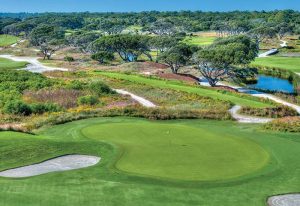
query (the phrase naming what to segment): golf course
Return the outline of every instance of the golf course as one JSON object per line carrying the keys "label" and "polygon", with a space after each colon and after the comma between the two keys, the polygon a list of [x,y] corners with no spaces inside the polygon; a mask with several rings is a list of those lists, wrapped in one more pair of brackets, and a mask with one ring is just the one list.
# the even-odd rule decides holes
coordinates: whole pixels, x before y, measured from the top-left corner
{"label": "golf course", "polygon": [[241,125],[230,122],[199,120],[154,121],[134,118],[98,118],[78,121],[36,131],[35,135],[12,132],[0,132],[1,154],[0,170],[3,170],[36,163],[59,156],[69,154],[79,154],[100,156],[102,160],[95,166],[83,169],[66,172],[51,173],[29,178],[18,179],[0,178],[0,205],[26,205],[32,205],[43,200],[47,200],[43,205],[97,205],[99,201],[109,205],[114,205],[120,202],[124,205],[213,205],[221,204],[225,206],[233,205],[237,202],[242,206],[251,205],[264,206],[267,197],[276,194],[295,192],[300,190],[300,178],[298,174],[300,162],[297,154],[300,148],[300,142],[297,135],[269,132],[261,132],[257,126]]}
{"label": "golf course", "polygon": [[0,0],[1,5],[0,14],[0,206],[300,206],[300,9],[298,0],[266,2],[233,0],[229,2],[222,0],[212,0],[201,4],[196,0],[177,1],[155,0],[148,2],[129,0],[117,1],[77,1],[55,0],[46,2],[30,0],[22,3],[11,0]]}

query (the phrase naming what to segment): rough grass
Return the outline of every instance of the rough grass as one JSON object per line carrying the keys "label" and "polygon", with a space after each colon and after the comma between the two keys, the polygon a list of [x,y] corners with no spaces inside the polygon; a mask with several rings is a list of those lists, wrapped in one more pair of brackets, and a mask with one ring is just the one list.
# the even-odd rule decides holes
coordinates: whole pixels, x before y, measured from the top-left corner
{"label": "rough grass", "polygon": [[201,96],[210,97],[214,99],[218,99],[224,101],[228,101],[235,104],[243,106],[257,107],[261,107],[261,108],[269,106],[273,106],[270,102],[257,98],[252,97],[248,95],[245,95],[236,93],[236,94],[229,92],[213,90],[213,89],[201,87],[191,86],[183,84],[177,81],[170,81],[144,77],[135,75],[129,75],[120,73],[98,72],[96,73],[102,75],[112,78],[127,80],[136,83],[149,85],[160,88],[174,89],[174,90],[187,92],[197,94]]}
{"label": "rough grass", "polygon": [[255,66],[259,66],[275,68],[283,69],[288,70],[294,72],[300,73],[300,57],[286,57],[274,56],[270,56],[272,57],[260,58],[256,58],[256,60],[250,65]]}
{"label": "rough grass", "polygon": [[[300,191],[300,179],[299,175],[300,165],[299,153],[300,147],[299,135],[278,133],[259,132],[255,126],[240,126],[231,122],[209,121],[204,120],[182,121],[170,121],[161,123],[172,126],[188,128],[198,131],[206,131],[203,134],[212,135],[217,139],[228,138],[244,139],[246,143],[261,145],[271,155],[269,163],[265,168],[246,176],[236,178],[226,182],[215,182],[183,181],[177,180],[169,181],[155,178],[141,177],[131,173],[122,172],[114,167],[118,164],[120,148],[105,143],[101,140],[113,141],[113,145],[123,143],[127,140],[115,136],[112,140],[108,140],[109,137],[100,134],[97,138],[92,139],[82,134],[81,130],[88,126],[110,123],[140,123],[145,121],[140,119],[112,118],[98,118],[64,124],[38,132],[38,136],[11,132],[0,132],[0,170],[30,164],[65,154],[82,154],[102,156],[101,163],[93,167],[73,171],[48,174],[35,177],[16,180],[0,178],[0,205],[6,206],[59,205],[79,205],[94,206],[99,204],[109,206],[117,205],[132,206],[139,205],[150,206],[154,205],[161,206],[203,205],[210,206],[220,205],[225,206],[237,205],[242,206],[265,206],[267,197],[273,195]],[[190,139],[185,143],[181,140],[179,145],[186,144],[186,150],[191,144]],[[141,165],[144,161],[150,162],[152,158],[150,155],[148,159],[140,158]],[[151,138],[164,142],[163,138],[152,137],[145,141],[151,142]],[[216,151],[214,145],[210,145],[210,153]],[[213,161],[209,164],[218,167],[218,163]],[[127,145],[135,144],[128,139]],[[171,146],[168,150],[176,153]],[[142,141],[143,148],[148,146]],[[182,150],[183,154],[190,151]],[[172,146],[177,142],[171,141]],[[224,173],[232,168],[228,167]],[[229,161],[226,157],[223,161]],[[165,137],[165,133],[160,137]],[[135,157],[137,162],[139,157]],[[164,159],[165,157],[157,156]]]}
{"label": "rough grass", "polygon": [[4,47],[9,46],[18,42],[19,38],[15,36],[9,35],[0,35],[0,47]]}
{"label": "rough grass", "polygon": [[28,63],[26,62],[18,62],[3,58],[0,58],[0,69],[17,69],[25,67]]}

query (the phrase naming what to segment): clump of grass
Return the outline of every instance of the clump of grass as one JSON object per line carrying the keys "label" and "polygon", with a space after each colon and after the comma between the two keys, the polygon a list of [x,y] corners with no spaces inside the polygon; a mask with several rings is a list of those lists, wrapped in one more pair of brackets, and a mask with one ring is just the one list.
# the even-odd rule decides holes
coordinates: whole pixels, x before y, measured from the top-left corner
{"label": "clump of grass", "polygon": [[244,114],[246,115],[263,117],[276,118],[280,118],[288,116],[296,116],[298,115],[297,111],[289,107],[285,106],[279,106],[277,107],[260,108],[244,107],[240,110],[241,115],[242,114]]}
{"label": "clump of grass", "polygon": [[300,132],[300,117],[285,117],[287,118],[283,118],[275,120],[265,125],[264,126],[265,129],[277,131],[286,132],[293,132],[295,133]]}

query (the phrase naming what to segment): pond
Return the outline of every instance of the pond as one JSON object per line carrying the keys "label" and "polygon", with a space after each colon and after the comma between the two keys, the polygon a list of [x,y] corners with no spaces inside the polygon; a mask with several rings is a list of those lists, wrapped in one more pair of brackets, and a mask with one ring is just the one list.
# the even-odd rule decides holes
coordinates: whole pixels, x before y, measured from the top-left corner
{"label": "pond", "polygon": [[289,81],[288,80],[270,76],[260,75],[258,76],[258,80],[256,84],[248,84],[247,86],[254,89],[258,89],[274,91],[279,92],[292,93],[296,92],[295,91],[293,84]]}

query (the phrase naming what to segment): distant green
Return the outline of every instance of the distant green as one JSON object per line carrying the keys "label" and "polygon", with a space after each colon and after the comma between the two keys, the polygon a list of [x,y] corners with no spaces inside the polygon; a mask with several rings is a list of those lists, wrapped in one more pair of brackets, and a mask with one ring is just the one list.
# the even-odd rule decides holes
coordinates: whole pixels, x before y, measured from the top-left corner
{"label": "distant green", "polygon": [[200,46],[209,45],[213,43],[213,41],[217,38],[215,37],[209,37],[197,36],[193,36],[191,37],[187,37],[182,41],[190,45]]}
{"label": "distant green", "polygon": [[28,63],[26,62],[18,62],[14,61],[4,58],[0,58],[0,69],[17,69],[25,67]]}
{"label": "distant green", "polygon": [[19,38],[19,37],[14,36],[10,35],[0,35],[0,47],[2,47],[9,46],[18,42]]}
{"label": "distant green", "polygon": [[256,58],[256,60],[251,64],[254,66],[260,66],[271,67],[276,68],[283,69],[295,72],[299,72],[300,74],[300,57],[287,57],[273,56],[269,56],[271,57],[260,58]]}

